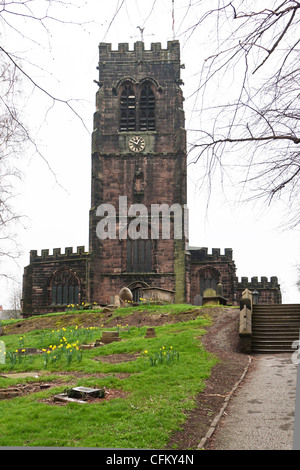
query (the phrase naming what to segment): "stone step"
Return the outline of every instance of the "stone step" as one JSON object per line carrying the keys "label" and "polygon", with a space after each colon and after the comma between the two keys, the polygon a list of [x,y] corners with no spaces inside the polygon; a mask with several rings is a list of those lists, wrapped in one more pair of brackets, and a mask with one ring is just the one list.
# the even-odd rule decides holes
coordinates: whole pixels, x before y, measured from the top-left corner
{"label": "stone step", "polygon": [[295,349],[291,347],[294,341],[299,340],[300,332],[300,304],[280,304],[276,305],[253,305],[251,349],[253,353],[276,353],[283,352],[292,353]]}
{"label": "stone step", "polygon": [[252,324],[262,325],[264,324],[272,326],[272,324],[277,325],[281,324],[288,325],[288,324],[296,326],[299,325],[300,327],[300,319],[296,318],[289,318],[291,317],[285,318],[280,318],[282,317],[266,319],[268,318],[260,318],[252,317]]}
{"label": "stone step", "polygon": [[291,331],[289,330],[298,331],[299,333],[300,323],[289,323],[287,324],[283,322],[279,322],[270,324],[261,322],[263,323],[252,323],[252,332],[253,330],[264,331],[272,331],[276,332],[281,331]]}
{"label": "stone step", "polygon": [[252,320],[255,321],[265,321],[267,322],[280,321],[280,320],[285,322],[292,321],[298,321],[300,324],[300,315],[292,315],[288,314],[282,315],[284,314],[272,315],[267,315],[263,314],[259,315],[257,314],[253,314],[252,316]]}
{"label": "stone step", "polygon": [[281,309],[279,308],[286,309],[296,308],[300,309],[300,304],[274,304],[270,305],[266,304],[254,304],[254,309],[256,310],[261,309],[259,310],[268,309]]}
{"label": "stone step", "polygon": [[252,332],[252,338],[256,338],[260,339],[260,340],[265,338],[267,340],[274,338],[275,339],[281,338],[285,339],[286,338],[290,338],[299,339],[299,331],[297,332],[289,331],[291,332],[275,332],[277,333],[271,332],[262,332],[254,331],[256,332]]}
{"label": "stone step", "polygon": [[261,340],[253,339],[252,344],[253,348],[261,347],[268,348],[275,348],[273,347],[279,348],[284,347],[288,347],[291,352],[293,350],[292,346],[293,340],[288,339],[284,340],[283,339],[277,340],[273,339],[268,341],[269,340]]}
{"label": "stone step", "polygon": [[282,314],[283,315],[300,315],[300,310],[299,308],[291,309],[286,309],[282,308],[274,309],[268,308],[270,309],[257,309],[253,308],[253,314],[256,315],[274,315],[274,316]]}
{"label": "stone step", "polygon": [[255,354],[276,354],[285,353],[289,353],[292,351],[288,348],[286,349],[284,348],[278,349],[274,348],[270,349],[264,348],[260,348],[258,349],[252,348],[252,352]]}

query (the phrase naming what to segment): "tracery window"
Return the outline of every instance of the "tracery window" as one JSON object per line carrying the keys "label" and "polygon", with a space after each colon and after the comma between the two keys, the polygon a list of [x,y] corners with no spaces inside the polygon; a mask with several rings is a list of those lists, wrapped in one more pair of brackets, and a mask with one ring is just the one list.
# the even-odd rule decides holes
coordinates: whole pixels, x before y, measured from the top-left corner
{"label": "tracery window", "polygon": [[140,101],[140,106],[139,113],[140,111],[139,122],[139,129],[142,131],[151,131],[155,130],[155,98],[154,93],[149,83],[147,83],[141,88]]}
{"label": "tracery window", "polygon": [[133,89],[130,84],[125,84],[122,89],[120,101],[120,131],[132,131],[136,130],[136,97]]}
{"label": "tracery window", "polygon": [[74,305],[79,303],[79,282],[77,278],[74,273],[68,270],[63,270],[56,273],[52,280],[51,285],[51,305],[67,305],[74,304]]}

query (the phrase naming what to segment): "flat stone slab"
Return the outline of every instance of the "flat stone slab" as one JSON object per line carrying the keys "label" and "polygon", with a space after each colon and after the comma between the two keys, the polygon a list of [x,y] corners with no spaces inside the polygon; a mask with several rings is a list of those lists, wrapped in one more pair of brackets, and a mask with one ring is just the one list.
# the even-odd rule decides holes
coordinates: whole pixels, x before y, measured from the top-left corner
{"label": "flat stone slab", "polygon": [[84,350],[88,350],[93,348],[95,347],[95,343],[88,343],[86,344],[82,344],[80,347],[80,349]]}
{"label": "flat stone slab", "polygon": [[58,394],[53,397],[54,401],[65,402],[72,402],[85,404],[86,403],[85,401],[74,398],[68,397],[67,394]]}
{"label": "flat stone slab", "polygon": [[89,403],[85,399],[92,398],[104,398],[105,394],[104,390],[102,389],[91,388],[87,387],[79,386],[80,387],[75,387],[71,389],[66,393],[58,394],[54,396],[54,401],[68,402],[85,403]]}
{"label": "flat stone slab", "polygon": [[10,378],[20,378],[33,377],[38,378],[39,376],[40,375],[36,372],[25,372],[21,373],[14,373],[4,374],[0,374],[1,377]]}

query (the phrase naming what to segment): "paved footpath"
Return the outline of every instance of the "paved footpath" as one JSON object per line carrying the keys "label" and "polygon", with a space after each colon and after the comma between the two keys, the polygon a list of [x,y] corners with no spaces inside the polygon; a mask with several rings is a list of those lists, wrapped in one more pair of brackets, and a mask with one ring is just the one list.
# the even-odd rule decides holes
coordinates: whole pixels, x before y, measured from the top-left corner
{"label": "paved footpath", "polygon": [[293,450],[297,373],[297,366],[292,361],[292,354],[285,354],[273,354],[257,355],[253,357],[253,364],[246,375],[244,381],[235,391],[229,403],[213,437],[214,443],[212,450]]}

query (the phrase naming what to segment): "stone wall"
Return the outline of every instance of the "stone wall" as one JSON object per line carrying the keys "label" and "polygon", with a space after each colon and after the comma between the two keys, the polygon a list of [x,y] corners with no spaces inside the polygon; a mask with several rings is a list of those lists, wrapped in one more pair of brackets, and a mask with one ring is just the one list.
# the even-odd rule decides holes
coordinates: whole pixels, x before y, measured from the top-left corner
{"label": "stone wall", "polygon": [[[212,277],[216,279],[215,285],[219,282],[223,285],[223,294],[229,303],[236,303],[236,295],[235,282],[236,268],[232,256],[232,249],[227,247],[222,255],[220,248],[213,248],[210,254],[208,252],[208,248],[196,248],[190,247],[189,250],[191,258],[190,266],[191,276],[191,303],[197,295],[203,295],[204,288],[201,284],[201,276],[208,277]],[[207,285],[204,287],[211,287],[215,289],[216,287],[212,285]]]}
{"label": "stone wall", "polygon": [[261,277],[260,282],[257,277],[252,277],[250,281],[247,277],[242,277],[240,281],[236,275],[236,267],[233,258],[233,252],[231,248],[225,248],[223,255],[219,248],[213,248],[209,254],[207,248],[194,248],[190,247],[189,251],[191,255],[191,303],[198,294],[202,295],[200,280],[201,274],[207,276],[215,277],[223,286],[223,294],[230,304],[238,305],[244,290],[248,289],[251,291],[257,290],[259,294],[259,298],[258,302],[262,304],[275,304],[282,303],[281,291],[277,276],[271,277],[269,281],[267,277]]}
{"label": "stone wall", "polygon": [[22,305],[22,312],[23,316],[27,316],[33,313],[34,314],[46,313],[62,309],[62,306],[55,306],[51,305],[51,277],[60,269],[64,268],[73,272],[80,280],[79,302],[86,301],[87,273],[87,264],[89,257],[89,253],[85,252],[84,247],[77,247],[77,251],[73,253],[73,249],[69,247],[65,249],[65,253],[61,253],[61,249],[57,248],[53,249],[53,254],[49,254],[49,250],[42,250],[41,255],[38,255],[36,250],[30,251],[30,264],[24,269],[23,282]]}
{"label": "stone wall", "polygon": [[235,281],[238,301],[241,299],[242,293],[246,288],[253,292],[253,291],[257,291],[259,296],[258,301],[259,304],[282,304],[282,297],[279,283],[278,282],[278,278],[275,276],[271,277],[269,281],[267,277],[262,276],[258,281],[258,277],[252,277],[250,281],[247,277],[242,277],[240,281],[236,277]]}

